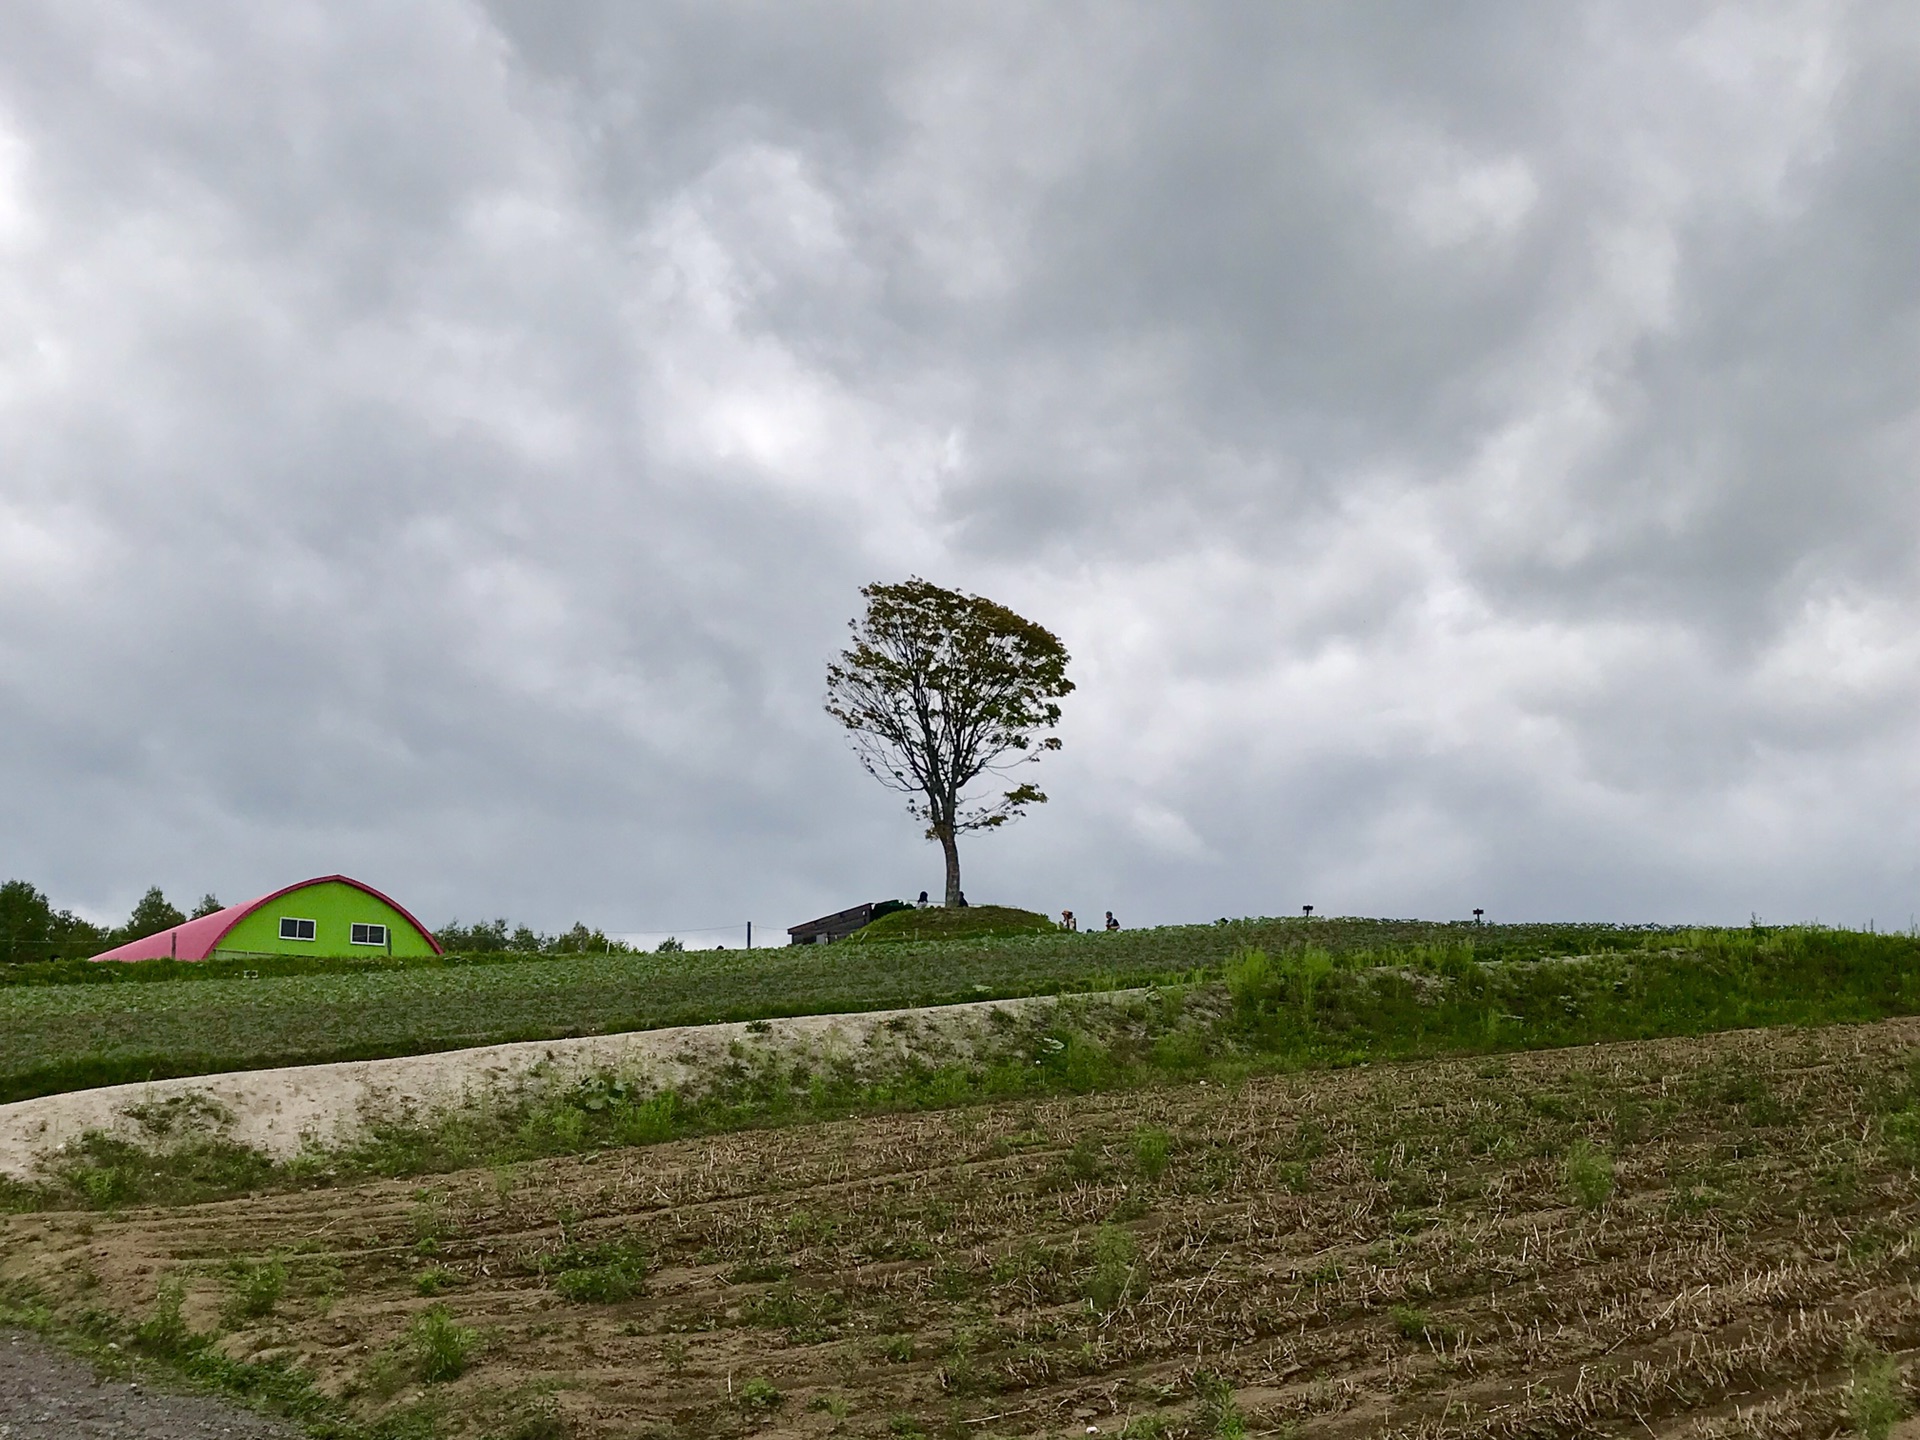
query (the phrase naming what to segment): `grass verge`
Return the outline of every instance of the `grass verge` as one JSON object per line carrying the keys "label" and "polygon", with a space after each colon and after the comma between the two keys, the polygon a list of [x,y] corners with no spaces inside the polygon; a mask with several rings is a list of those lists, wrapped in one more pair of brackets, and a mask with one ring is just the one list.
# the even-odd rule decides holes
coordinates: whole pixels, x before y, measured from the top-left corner
{"label": "grass verge", "polygon": [[1687,931],[1601,926],[1482,926],[1382,920],[1222,920],[1212,925],[1073,935],[1054,929],[1022,936],[636,955],[519,956],[503,954],[319,962],[305,958],[88,966],[81,962],[0,967],[0,1103],[75,1089],[190,1075],[414,1054],[489,1044],[785,1016],[931,1006],[976,1000],[1182,984],[1221,977],[1243,952],[1264,953],[1311,1010],[1314,966],[1352,971],[1391,966],[1442,974],[1474,966],[1598,956],[1644,957],[1699,953],[1716,963],[1745,947],[1809,946],[1831,956],[1858,947],[1920,969],[1920,943],[1910,937],[1827,931]]}
{"label": "grass verge", "polygon": [[[1920,971],[1912,939],[1835,930],[1756,930],[1693,932],[1669,946],[1542,962],[1482,963],[1469,946],[1349,951],[1240,952],[1219,982],[1153,987],[1138,995],[1064,1001],[1017,1018],[1006,1014],[960,1041],[942,1034],[935,1017],[901,1017],[860,1055],[821,1056],[743,1047],[713,1073],[675,1093],[610,1074],[558,1089],[535,1089],[424,1118],[376,1123],[353,1145],[279,1164],[220,1138],[217,1126],[183,1125],[149,1146],[97,1134],[51,1160],[40,1184],[0,1183],[0,1205],[15,1209],[187,1202],[271,1186],[317,1185],[366,1176],[430,1173],[743,1129],[1005,1099],[1120,1089],[1209,1076],[1229,1080],[1260,1072],[1696,1034],[1747,1027],[1857,1022],[1920,1012]],[[1597,1153],[1576,1157],[1564,1180],[1580,1204],[1601,1206],[1612,1184],[1607,1160]],[[1881,1124],[1898,1141],[1915,1107],[1892,1104]],[[1162,1162],[1149,1139],[1136,1162],[1144,1173]]]}

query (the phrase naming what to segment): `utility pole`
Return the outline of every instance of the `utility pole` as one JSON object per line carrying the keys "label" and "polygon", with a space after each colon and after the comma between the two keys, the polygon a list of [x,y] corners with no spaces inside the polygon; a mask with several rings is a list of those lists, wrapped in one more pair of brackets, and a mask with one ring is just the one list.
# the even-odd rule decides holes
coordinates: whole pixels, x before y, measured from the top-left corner
{"label": "utility pole", "polygon": [[752,941],[752,920],[746,921],[746,949],[750,950],[753,948]]}

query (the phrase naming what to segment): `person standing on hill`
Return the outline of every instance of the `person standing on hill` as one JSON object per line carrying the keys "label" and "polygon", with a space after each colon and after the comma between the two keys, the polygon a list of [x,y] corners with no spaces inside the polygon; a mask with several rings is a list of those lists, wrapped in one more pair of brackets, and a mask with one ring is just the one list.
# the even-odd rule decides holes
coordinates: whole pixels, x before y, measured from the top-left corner
{"label": "person standing on hill", "polygon": [[1118,931],[1121,927],[1111,910],[1105,911],[1105,922],[1104,927],[1106,931],[1111,932]]}
{"label": "person standing on hill", "polygon": [[1077,932],[1077,922],[1072,910],[1063,910],[1061,914],[1060,927],[1066,932]]}

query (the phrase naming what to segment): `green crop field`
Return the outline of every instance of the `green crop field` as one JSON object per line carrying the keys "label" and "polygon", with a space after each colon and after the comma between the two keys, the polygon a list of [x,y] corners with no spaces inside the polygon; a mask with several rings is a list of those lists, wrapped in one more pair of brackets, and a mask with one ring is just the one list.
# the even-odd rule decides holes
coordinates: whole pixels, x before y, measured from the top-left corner
{"label": "green crop field", "polygon": [[[15,966],[0,974],[0,1101],[130,1080],[415,1053],[508,1041],[624,1031],[723,1020],[913,1006],[1218,977],[1236,955],[1256,947],[1281,961],[1306,953],[1344,971],[1394,966],[1438,976],[1512,961],[1524,971],[1569,955],[1639,957],[1638,969],[1609,968],[1608,991],[1559,1022],[1528,1009],[1528,1039],[1543,1044],[1796,1020],[1862,1019],[1920,1009],[1920,941],[1842,931],[1677,931],[1588,926],[1476,926],[1394,921],[1244,920],[1118,933],[1040,935],[993,940],[572,957],[448,957],[422,961],[320,964],[310,961],[102,966]],[[1654,965],[1670,979],[1692,975],[1696,957],[1704,967],[1698,995],[1683,983],[1649,1015],[1630,978]],[[1503,1013],[1476,1000],[1464,1024],[1483,1025],[1494,1044]],[[1547,963],[1542,983],[1565,968]]]}

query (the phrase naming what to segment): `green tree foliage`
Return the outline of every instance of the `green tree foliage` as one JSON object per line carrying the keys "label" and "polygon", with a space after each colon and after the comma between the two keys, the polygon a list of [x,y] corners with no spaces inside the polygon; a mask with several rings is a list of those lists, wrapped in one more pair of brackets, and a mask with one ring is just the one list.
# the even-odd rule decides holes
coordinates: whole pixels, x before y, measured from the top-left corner
{"label": "green tree foliage", "polygon": [[865,585],[866,613],[849,623],[854,642],[828,667],[826,710],[848,730],[863,766],[880,782],[908,796],[909,811],[942,846],[946,867],[946,904],[963,904],[956,837],[964,831],[995,828],[1048,798],[1029,781],[983,796],[969,791],[985,775],[1000,778],[1062,745],[1050,731],[1062,717],[1058,701],[1075,688],[1065,675],[1069,655],[1057,635],[992,601],[939,587],[916,577],[902,583]]}
{"label": "green tree foliage", "polygon": [[87,957],[105,947],[108,936],[104,930],[66,910],[54,910],[48,897],[27,881],[13,880],[0,884],[0,964]]}
{"label": "green tree foliage", "polygon": [[216,913],[224,907],[214,894],[207,892],[196,905],[190,918],[197,919]]}
{"label": "green tree foliage", "polygon": [[8,962],[45,959],[52,909],[47,897],[26,881],[11,880],[0,886],[0,955]]}
{"label": "green tree foliage", "polygon": [[612,940],[597,928],[590,929],[584,923],[576,922],[574,926],[546,941],[542,948],[546,954],[579,954],[626,953],[630,948],[622,941]]}
{"label": "green tree foliage", "polygon": [[503,917],[489,922],[478,922],[465,926],[455,919],[433,933],[443,950],[454,953],[467,954],[498,953],[512,948],[507,922]]}
{"label": "green tree foliage", "polygon": [[552,936],[544,935],[525,925],[510,928],[507,919],[499,918],[491,921],[462,924],[456,920],[433,933],[444,951],[464,955],[504,953],[569,955],[575,954],[630,953],[631,947],[621,940],[611,939],[601,931],[577,922],[571,929]]}
{"label": "green tree foliage", "polygon": [[152,886],[136,905],[127,923],[115,931],[111,937],[115,944],[123,944],[155,934],[185,922],[187,916],[166,899],[160,887]]}

